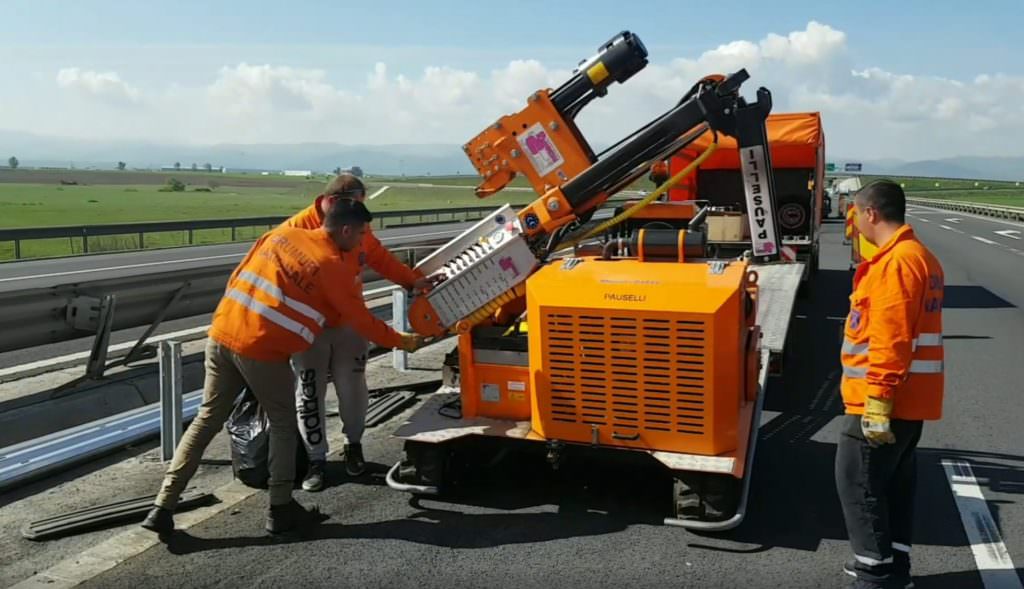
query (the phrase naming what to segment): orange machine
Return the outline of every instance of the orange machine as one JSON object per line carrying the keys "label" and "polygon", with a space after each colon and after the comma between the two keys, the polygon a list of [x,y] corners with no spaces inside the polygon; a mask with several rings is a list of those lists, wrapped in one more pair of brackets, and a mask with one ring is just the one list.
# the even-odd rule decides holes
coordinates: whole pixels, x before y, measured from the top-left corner
{"label": "orange machine", "polygon": [[[499,119],[465,146],[483,179],[476,193],[489,197],[523,173],[540,198],[517,212],[504,205],[417,265],[425,274],[444,276],[446,280],[410,305],[409,323],[424,336],[458,333],[459,415],[451,415],[451,403],[435,396],[395,433],[405,442],[405,458],[388,472],[388,484],[397,490],[439,494],[445,487],[449,443],[484,438],[541,442],[553,467],[579,447],[634,453],[660,461],[675,473],[675,511],[666,523],[723,530],[742,520],[769,352],[761,333],[767,315],[759,302],[760,286],[774,279],[773,303],[784,316],[793,309],[782,301],[800,276],[802,265],[781,263],[776,225],[772,157],[765,139],[765,122],[771,107],[770,93],[762,88],[751,104],[738,95],[747,72],[703,78],[670,110],[602,154],[594,154],[572,120],[585,103],[605,93],[612,80],[622,82],[646,64],[646,50],[628,31],[614,38],[581,66],[564,86],[534,94],[522,112]],[[710,210],[700,202],[657,202],[716,157],[736,160],[749,211],[751,242],[741,256],[711,256],[705,225]],[[616,208],[612,218],[598,222],[591,216],[609,197],[649,173],[662,184],[652,193]],[[662,163],[702,137],[711,137],[683,169],[667,171]]]}

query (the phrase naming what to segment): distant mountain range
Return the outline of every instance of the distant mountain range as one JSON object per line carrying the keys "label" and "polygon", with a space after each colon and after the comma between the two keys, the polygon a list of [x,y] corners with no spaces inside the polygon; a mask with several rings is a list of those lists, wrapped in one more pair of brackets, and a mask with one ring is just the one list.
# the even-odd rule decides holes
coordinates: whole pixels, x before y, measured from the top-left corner
{"label": "distant mountain range", "polygon": [[[386,175],[426,175],[473,174],[474,170],[458,144],[348,145],[325,143],[234,145],[226,144],[205,146],[189,145],[173,145],[136,141],[112,141],[71,139],[0,130],[0,166],[5,165],[8,157],[16,156],[24,167],[64,167],[113,169],[119,161],[125,161],[129,168],[157,169],[177,162],[187,169],[194,162],[200,167],[207,163],[233,171],[294,169],[326,173],[338,167],[360,166],[366,173]],[[963,157],[923,160],[836,158],[828,156],[841,167],[844,162],[862,162],[864,174],[894,175],[1003,180],[1024,180],[1024,157]],[[594,145],[598,151],[605,146]]]}

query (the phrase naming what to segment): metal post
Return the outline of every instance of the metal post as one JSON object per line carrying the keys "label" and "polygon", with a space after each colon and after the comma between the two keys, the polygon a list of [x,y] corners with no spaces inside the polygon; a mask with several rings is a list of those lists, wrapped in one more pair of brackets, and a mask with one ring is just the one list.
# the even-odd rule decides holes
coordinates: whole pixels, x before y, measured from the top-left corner
{"label": "metal post", "polygon": [[16,239],[15,238],[14,243],[15,259],[20,259],[21,257],[21,253],[20,240]]}
{"label": "metal post", "polygon": [[145,249],[144,242],[144,232],[140,231],[138,235],[139,237],[139,249]]}
{"label": "metal post", "polygon": [[160,379],[161,425],[161,456],[164,463],[171,461],[182,434],[182,380],[181,343],[177,341],[165,341],[160,342],[159,353]]}
{"label": "metal post", "polygon": [[[408,330],[406,320],[407,295],[405,289],[399,288],[393,291],[392,296],[392,310],[393,312],[392,327],[397,331],[403,332]],[[393,366],[396,370],[403,371],[408,370],[408,353],[400,349],[393,350]]]}
{"label": "metal post", "polygon": [[86,373],[89,378],[96,379],[102,378],[105,372],[110,336],[113,324],[116,295],[110,293],[97,301],[98,305],[95,309],[96,315],[96,335],[94,339],[86,369]]}

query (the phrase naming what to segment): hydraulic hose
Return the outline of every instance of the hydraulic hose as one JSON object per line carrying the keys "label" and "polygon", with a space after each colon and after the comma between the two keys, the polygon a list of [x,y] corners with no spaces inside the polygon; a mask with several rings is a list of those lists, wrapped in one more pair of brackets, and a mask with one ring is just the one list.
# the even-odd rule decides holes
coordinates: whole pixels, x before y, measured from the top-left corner
{"label": "hydraulic hose", "polygon": [[656,200],[672,187],[694,172],[718,147],[717,136],[699,156],[682,170],[674,175],[635,205],[616,216],[600,224],[585,235],[572,241],[564,246],[559,246],[559,249],[571,247],[628,219],[636,214],[645,207]]}

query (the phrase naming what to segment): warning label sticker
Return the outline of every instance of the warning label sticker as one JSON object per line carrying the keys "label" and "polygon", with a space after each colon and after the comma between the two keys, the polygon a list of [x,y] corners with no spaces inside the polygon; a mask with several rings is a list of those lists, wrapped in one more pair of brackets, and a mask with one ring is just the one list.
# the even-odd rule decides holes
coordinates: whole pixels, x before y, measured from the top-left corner
{"label": "warning label sticker", "polygon": [[545,129],[540,123],[536,123],[525,132],[518,137],[518,141],[524,152],[539,175],[543,176],[549,174],[564,163],[564,159]]}

